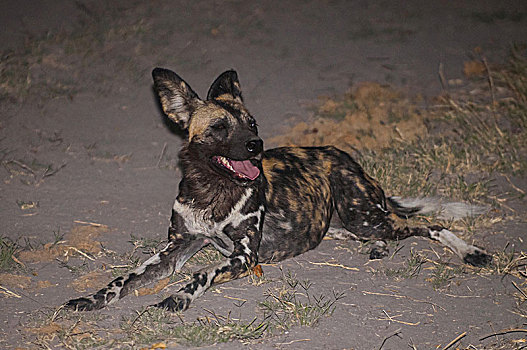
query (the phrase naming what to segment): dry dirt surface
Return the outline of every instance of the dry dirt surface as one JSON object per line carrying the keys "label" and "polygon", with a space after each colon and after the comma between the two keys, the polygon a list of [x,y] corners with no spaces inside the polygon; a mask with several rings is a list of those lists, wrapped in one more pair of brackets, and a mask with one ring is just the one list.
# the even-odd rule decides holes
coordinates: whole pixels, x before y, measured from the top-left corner
{"label": "dry dirt surface", "polygon": [[[20,0],[0,2],[1,44],[0,79],[0,247],[0,349],[96,348],[152,349],[197,347],[227,349],[519,349],[527,346],[527,278],[527,242],[525,114],[527,83],[513,74],[492,75],[505,67],[512,44],[524,45],[527,34],[527,2],[523,1],[363,1],[113,1]],[[59,307],[69,299],[97,290],[118,274],[139,264],[163,245],[180,175],[177,157],[183,134],[163,117],[153,93],[150,72],[155,67],[171,68],[184,78],[202,97],[215,76],[232,67],[238,71],[247,107],[257,118],[265,145],[332,143],[353,153],[392,195],[414,196],[421,194],[474,202],[488,207],[485,217],[443,223],[494,254],[495,265],[483,270],[464,265],[455,255],[433,242],[415,238],[391,244],[388,259],[370,261],[359,242],[324,240],[318,249],[279,264],[262,266],[264,273],[213,288],[180,315],[145,308],[187,281],[191,268],[131,295],[105,310],[89,313],[68,312]],[[189,262],[192,269],[221,259],[213,250],[207,249]]]}

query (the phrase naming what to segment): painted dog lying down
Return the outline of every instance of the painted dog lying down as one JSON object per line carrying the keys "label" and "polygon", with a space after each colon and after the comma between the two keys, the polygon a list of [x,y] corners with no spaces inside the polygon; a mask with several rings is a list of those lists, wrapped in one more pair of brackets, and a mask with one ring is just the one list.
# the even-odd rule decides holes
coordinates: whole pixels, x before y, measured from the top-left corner
{"label": "painted dog lying down", "polygon": [[[173,206],[167,246],[131,272],[115,279],[95,294],[69,301],[65,306],[80,310],[99,309],[122,298],[136,288],[166,277],[181,269],[185,262],[204,246],[211,244],[227,258],[223,262],[195,273],[191,281],[174,294],[156,305],[173,311],[185,309],[212,285],[246,276],[260,262],[272,262],[294,257],[318,246],[330,227],[331,216],[336,212],[345,230],[347,236],[360,240],[400,240],[412,236],[423,236],[439,241],[451,249],[467,263],[478,266],[489,264],[492,258],[481,249],[466,243],[442,227],[396,227],[392,214],[405,218],[420,212],[420,207],[405,207],[392,198],[386,196],[377,182],[367,175],[356,161],[348,154],[334,147],[291,148],[287,147],[264,151],[255,120],[244,105],[236,71],[226,71],[213,82],[205,100],[200,99],[187,83],[171,70],[157,68],[153,70],[154,86],[165,114],[189,134],[180,154],[183,176],[179,186],[179,193]],[[372,250],[371,257],[381,257],[384,251]]]}

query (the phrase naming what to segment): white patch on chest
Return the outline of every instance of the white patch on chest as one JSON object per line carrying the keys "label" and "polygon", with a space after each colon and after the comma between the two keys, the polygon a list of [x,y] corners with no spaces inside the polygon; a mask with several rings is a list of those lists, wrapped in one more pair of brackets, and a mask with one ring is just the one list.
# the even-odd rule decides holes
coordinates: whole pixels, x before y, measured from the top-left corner
{"label": "white patch on chest", "polygon": [[261,205],[257,211],[244,214],[240,213],[254,191],[252,188],[248,188],[235,205],[225,219],[219,222],[214,221],[207,209],[203,210],[193,208],[189,205],[180,203],[177,199],[174,203],[173,209],[183,218],[185,226],[190,234],[197,235],[201,235],[212,238],[217,238],[224,242],[229,247],[226,249],[220,247],[213,242],[217,249],[221,251],[224,255],[229,255],[234,250],[234,243],[223,231],[226,226],[230,224],[233,228],[237,228],[242,222],[252,217],[257,217],[256,229],[258,228],[264,207]]}

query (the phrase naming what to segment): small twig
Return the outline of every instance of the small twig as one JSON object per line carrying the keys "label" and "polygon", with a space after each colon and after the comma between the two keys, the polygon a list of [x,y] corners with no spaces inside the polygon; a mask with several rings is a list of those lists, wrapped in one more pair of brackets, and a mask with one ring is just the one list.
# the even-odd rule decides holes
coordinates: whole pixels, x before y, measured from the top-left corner
{"label": "small twig", "polygon": [[229,299],[243,302],[247,302],[248,300],[246,299],[234,297],[229,296],[225,295],[223,295],[223,297]]}
{"label": "small twig", "polygon": [[495,336],[508,334],[511,333],[518,333],[520,332],[527,333],[527,329],[510,329],[508,330],[504,330],[494,333],[490,334],[479,339],[479,341]]}
{"label": "small twig", "polygon": [[511,281],[513,286],[521,293],[524,297],[525,298],[527,299],[527,295],[524,291],[519,288],[517,284],[513,281]]}
{"label": "small twig", "polygon": [[359,269],[354,267],[350,267],[340,264],[325,262],[315,262],[307,261],[311,264],[321,266],[327,266],[343,268],[344,269],[354,271],[360,271]]}
{"label": "small twig", "polygon": [[449,297],[458,298],[482,298],[482,296],[478,295],[455,295],[447,293],[443,293],[443,295],[445,295]]}
{"label": "small twig", "polygon": [[297,339],[299,340],[294,340],[289,342],[281,343],[276,343],[276,345],[290,345],[297,342],[310,341],[312,340],[310,339]]}
{"label": "small twig", "polygon": [[17,258],[16,257],[13,253],[11,256],[11,257],[13,260],[14,261],[18,264],[22,266],[24,268],[26,267],[24,263],[22,262]]}
{"label": "small twig", "polygon": [[50,320],[52,322],[54,322],[57,317],[59,313],[65,306],[64,304],[62,305],[56,309],[52,316]]}
{"label": "small twig", "polygon": [[438,69],[438,73],[440,80],[441,85],[444,92],[447,92],[447,84],[444,73],[444,66],[442,62],[440,62],[439,65]]}
{"label": "small twig", "polygon": [[526,192],[512,183],[510,179],[507,175],[504,175],[505,178],[510,185],[517,191],[522,194],[526,194]]}
{"label": "small twig", "polygon": [[0,290],[1,290],[7,295],[12,296],[17,298],[21,298],[23,297],[19,295],[14,292],[11,291],[5,287],[4,287],[0,285]]}
{"label": "small twig", "polygon": [[491,96],[492,102],[492,108],[491,108],[494,119],[495,128],[498,133],[503,138],[504,134],[499,127],[497,121],[498,119],[496,113],[496,105],[495,88],[494,83],[488,63],[485,57],[483,57],[482,60],[484,64],[487,74]]}
{"label": "small twig", "polygon": [[0,292],[4,292],[3,293],[14,297],[21,298],[26,298],[38,304],[41,304],[41,302],[40,302],[28,295],[20,291],[19,290],[19,294],[13,292],[8,289],[7,288],[0,285]]}
{"label": "small twig", "polygon": [[420,324],[420,321],[415,323],[407,322],[398,320],[393,317],[398,317],[402,315],[400,314],[395,316],[391,316],[384,310],[382,310],[384,314],[385,314],[387,318],[383,319],[384,318],[379,318],[379,320],[387,320],[393,322],[400,323],[406,325],[412,326],[416,326]]}
{"label": "small twig", "polygon": [[67,248],[71,249],[80,254],[86,258],[92,261],[95,261],[95,259],[91,257],[82,251],[77,248],[72,246],[68,246]]}
{"label": "small twig", "polygon": [[220,319],[226,320],[228,323],[228,317],[222,316],[223,315],[218,315],[213,311],[206,308],[203,308],[203,310],[207,312],[213,316],[216,320],[218,324],[221,324],[222,321]]}
{"label": "small twig", "polygon": [[396,126],[394,126],[394,129],[396,133],[397,133],[400,138],[400,139],[404,141],[405,139],[402,133],[398,127]]}
{"label": "small twig", "polygon": [[388,320],[393,321],[395,320],[383,309],[383,311],[382,309],[383,313],[387,316]]}
{"label": "small twig", "polygon": [[407,345],[413,350],[417,350],[416,346],[415,346],[412,338],[410,336],[410,343]]}
{"label": "small twig", "polygon": [[41,179],[52,176],[59,172],[61,169],[65,167],[67,163],[64,163],[57,168],[53,170],[53,169],[51,166],[46,168],[42,174],[41,177]]}
{"label": "small twig", "polygon": [[96,223],[91,222],[87,222],[79,220],[74,220],[74,223],[76,223],[80,224],[93,226],[97,227],[101,227],[104,226],[104,225]]}
{"label": "small twig", "polygon": [[492,331],[495,333],[494,336],[496,338],[496,342],[497,340],[500,344],[502,343],[500,339],[496,333],[495,329],[494,328],[492,322],[489,321],[489,325]]}
{"label": "small twig", "polygon": [[491,95],[493,110],[494,112],[494,108],[495,104],[496,104],[494,83],[488,63],[485,57],[482,57],[482,61],[485,67],[487,74],[488,82]]}
{"label": "small twig", "polygon": [[442,350],[446,350],[448,349],[464,337],[466,336],[467,332],[464,332],[458,336],[443,348]]}
{"label": "small twig", "polygon": [[12,160],[7,163],[13,163],[28,171],[32,174],[35,175],[35,171],[31,168],[25,164],[20,162],[16,160]]}
{"label": "small twig", "polygon": [[392,260],[397,253],[406,246],[403,245],[401,245],[398,247],[397,248],[390,257],[389,259]]}
{"label": "small twig", "polygon": [[142,312],[141,311],[138,315],[133,321],[130,326],[130,328],[132,328],[138,320],[138,319],[142,317],[144,313],[148,312],[150,308],[156,307],[153,305],[149,305],[151,306],[147,306]]}
{"label": "small twig", "polygon": [[166,150],[167,145],[166,141],[163,146],[162,150],[158,159],[158,161],[156,165],[157,168],[159,168],[159,166]]}
{"label": "small twig", "polygon": [[122,268],[120,269],[128,268],[132,268],[133,266],[134,265],[127,264],[125,265],[109,265],[109,268],[112,269],[117,269]]}
{"label": "small twig", "polygon": [[402,328],[400,328],[395,331],[395,332],[388,336],[384,338],[384,339],[379,348],[379,350],[381,350],[388,339],[392,338],[392,337],[396,336],[400,338],[399,334]]}

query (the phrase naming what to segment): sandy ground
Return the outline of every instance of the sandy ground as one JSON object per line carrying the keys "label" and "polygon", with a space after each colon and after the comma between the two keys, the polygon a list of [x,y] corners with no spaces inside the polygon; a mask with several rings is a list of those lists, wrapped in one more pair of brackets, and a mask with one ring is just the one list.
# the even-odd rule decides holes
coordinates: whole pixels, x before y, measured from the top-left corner
{"label": "sandy ground", "polygon": [[[475,1],[456,2],[434,1],[407,1],[403,6],[392,1],[215,1],[166,1],[109,3],[102,1],[40,1],[0,2],[1,48],[15,52],[2,57],[2,68],[13,62],[30,67],[30,75],[11,77],[1,85],[10,95],[0,101],[0,153],[4,166],[0,171],[0,210],[1,234],[27,247],[38,248],[47,243],[70,239],[80,221],[104,225],[96,239],[117,256],[112,261],[96,258],[101,251],[94,248],[83,270],[72,273],[58,261],[76,254],[65,249],[37,263],[27,262],[23,274],[32,280],[24,285],[2,285],[21,297],[0,296],[0,348],[31,347],[26,323],[45,307],[54,307],[84,293],[70,284],[81,275],[119,263],[120,255],[132,250],[131,236],[165,240],[170,210],[180,176],[176,159],[182,136],[162,116],[152,91],[150,72],[156,66],[174,69],[203,97],[213,79],[225,69],[234,68],[238,71],[247,106],[257,118],[263,139],[274,137],[294,122],[311,120],[310,105],[319,97],[342,93],[361,80],[385,83],[425,96],[434,96],[443,90],[437,75],[441,65],[447,80],[462,79],[463,62],[471,59],[476,46],[492,61],[502,61],[511,43],[527,39],[527,2]],[[464,332],[468,334],[456,345],[461,348],[500,340],[495,338],[479,341],[484,336],[502,329],[521,328],[525,319],[511,311],[515,308],[511,278],[493,275],[482,278],[462,274],[446,291],[433,289],[424,278],[396,280],[374,272],[382,270],[384,261],[368,262],[367,256],[357,254],[357,244],[324,241],[319,249],[276,266],[264,266],[266,279],[279,279],[283,271],[290,271],[301,280],[310,279],[313,294],[343,292],[331,317],[325,317],[313,327],[299,327],[244,345],[240,342],[221,344],[217,348],[358,349],[439,349]],[[190,322],[212,310],[219,314],[235,314],[249,320],[257,314],[257,303],[265,299],[266,284],[255,286],[244,280],[225,285],[199,299],[183,317]],[[477,243],[494,251],[503,248],[508,241],[525,250],[521,236],[527,226],[523,215],[523,221],[509,222],[493,229],[491,237],[478,232]],[[131,297],[106,311],[108,327],[117,327],[120,317],[156,300],[159,296]],[[399,256],[399,263],[410,255],[410,248],[442,250],[426,240],[409,239]],[[109,278],[109,272],[97,283],[85,287],[89,292]],[[526,179],[514,179],[516,186],[527,190]],[[524,201],[510,204],[525,215]],[[248,301],[240,308],[232,297]],[[320,264],[328,261],[351,269]],[[149,255],[138,252],[142,260]]]}

